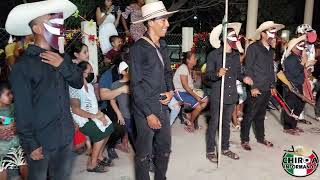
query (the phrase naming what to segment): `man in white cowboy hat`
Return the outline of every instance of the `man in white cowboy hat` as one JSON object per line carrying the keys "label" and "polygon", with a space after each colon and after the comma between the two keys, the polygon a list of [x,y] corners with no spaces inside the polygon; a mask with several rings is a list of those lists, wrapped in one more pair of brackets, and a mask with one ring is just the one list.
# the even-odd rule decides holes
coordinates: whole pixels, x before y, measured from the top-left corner
{"label": "man in white cowboy hat", "polygon": [[[306,49],[306,53],[308,60],[305,66],[305,74],[309,72],[313,72],[314,70],[314,66],[316,62],[315,55],[316,54],[315,50],[315,46],[314,44],[317,39],[317,34],[315,30],[313,29],[311,25],[307,24],[300,24],[296,29],[296,30],[295,34],[299,37],[303,35],[306,35],[306,39],[305,43]],[[306,77],[303,87],[303,94],[305,94],[309,99],[313,99],[311,89],[312,89],[310,81]],[[303,110],[299,116],[298,122],[301,123],[308,124],[312,124],[311,122],[305,119],[304,111]],[[320,115],[320,112],[319,114],[315,108],[316,116]]]}
{"label": "man in white cowboy hat", "polygon": [[272,21],[268,21],[263,23],[262,23],[256,31],[255,39],[260,40],[249,45],[246,53],[245,66],[245,74],[253,80],[253,84],[248,95],[248,98],[245,103],[244,118],[241,124],[241,141],[242,147],[246,150],[250,151],[251,149],[249,142],[249,136],[251,125],[254,122],[255,130],[255,136],[258,142],[268,147],[273,147],[273,144],[265,139],[265,132],[264,123],[266,112],[267,106],[271,96],[271,93],[275,93],[275,86],[274,65],[273,63],[274,51],[272,48],[272,42],[276,36],[276,32],[285,26],[281,24],[277,24]]}
{"label": "man in white cowboy hat", "polygon": [[[304,68],[307,61],[307,57],[305,56],[306,52],[305,47],[306,35],[303,35],[298,38],[295,38],[288,42],[288,46],[285,57],[288,57],[283,61],[283,66],[284,72],[288,80],[301,92],[303,91],[303,84],[305,79],[304,74]],[[293,93],[286,87],[284,89],[283,96],[288,106],[294,110],[293,114],[300,114],[303,110],[305,104],[303,100],[298,97]],[[282,112],[281,114],[281,118],[283,121],[284,132],[293,135],[299,135],[303,130],[297,127],[297,120],[293,117],[287,115],[286,113]]]}
{"label": "man in white cowboy hat", "polygon": [[9,14],[6,23],[6,28],[7,32],[13,35],[22,36],[33,34],[35,40],[34,45],[30,45],[18,59],[13,68],[10,79],[15,99],[15,110],[17,131],[23,148],[27,154],[27,160],[29,167],[29,180],[46,180],[48,169],[53,179],[65,180],[69,179],[71,171],[71,159],[72,141],[74,129],[74,123],[70,111],[69,86],[79,89],[83,86],[82,74],[72,62],[70,57],[62,56],[55,51],[64,47],[58,45],[58,38],[62,39],[63,21],[76,11],[77,7],[68,0],[48,0],[38,2],[22,4],[15,7]]}
{"label": "man in white cowboy hat", "polygon": [[222,32],[222,24],[214,27],[210,35],[210,43],[216,49],[209,53],[207,59],[206,78],[212,85],[212,89],[210,97],[211,109],[210,111],[211,117],[208,123],[207,135],[206,139],[207,143],[206,156],[211,162],[217,162],[217,156],[215,152],[216,143],[215,142],[216,133],[218,128],[219,118],[221,91],[220,93],[222,76],[225,76],[224,93],[223,118],[222,131],[222,154],[235,160],[239,159],[238,155],[230,150],[229,151],[230,128],[230,124],[232,116],[232,113],[238,100],[238,96],[236,84],[236,80],[244,81],[245,83],[252,84],[250,78],[246,78],[241,74],[240,53],[243,53],[243,49],[239,40],[238,37],[241,27],[241,23],[228,23],[227,31],[226,54],[227,52],[226,61],[226,68],[223,68],[223,46],[221,47],[220,43],[221,43],[220,39]]}
{"label": "man in white cowboy hat", "polygon": [[130,50],[130,63],[129,67],[131,80],[131,85],[133,104],[133,114],[137,130],[136,145],[135,166],[136,180],[149,180],[149,160],[153,153],[154,156],[155,170],[155,180],[165,180],[171,149],[171,134],[169,118],[168,104],[173,96],[172,71],[166,45],[164,41],[159,39],[165,36],[169,25],[167,17],[175,12],[168,12],[165,7],[162,1],[152,0],[147,0],[145,5],[142,8],[142,13],[143,19],[132,23],[144,22],[147,28],[147,32],[141,39],[136,42]]}

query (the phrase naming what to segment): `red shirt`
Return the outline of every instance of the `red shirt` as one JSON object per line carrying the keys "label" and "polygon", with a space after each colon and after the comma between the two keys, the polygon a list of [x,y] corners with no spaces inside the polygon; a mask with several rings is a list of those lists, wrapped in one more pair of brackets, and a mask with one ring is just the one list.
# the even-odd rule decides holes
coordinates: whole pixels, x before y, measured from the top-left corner
{"label": "red shirt", "polygon": [[115,57],[120,54],[120,52],[114,49],[109,50],[106,54],[105,57],[106,58],[107,58],[111,60],[111,62],[113,62]]}

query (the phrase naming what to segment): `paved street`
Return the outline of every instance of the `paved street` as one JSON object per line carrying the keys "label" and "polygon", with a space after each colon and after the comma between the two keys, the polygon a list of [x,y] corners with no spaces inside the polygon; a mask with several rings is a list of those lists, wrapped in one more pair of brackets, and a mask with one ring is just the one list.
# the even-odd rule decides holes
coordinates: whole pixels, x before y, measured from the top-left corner
{"label": "paved street", "polygon": [[[320,169],[310,176],[305,178],[294,178],[286,173],[283,169],[281,164],[284,151],[293,145],[303,145],[311,147],[320,156],[320,148],[319,143],[320,134],[311,133],[311,128],[320,127],[320,123],[312,120],[313,125],[307,125],[300,124],[298,125],[306,131],[302,136],[291,136],[283,133],[279,120],[279,114],[276,110],[267,114],[268,118],[266,121],[266,137],[274,143],[275,147],[270,149],[256,143],[252,132],[251,135],[253,152],[246,152],[241,149],[239,141],[239,132],[232,132],[231,137],[232,144],[231,149],[240,155],[240,160],[235,161],[223,156],[221,166],[218,170],[215,164],[211,164],[205,157],[205,117],[201,115],[199,122],[203,128],[193,134],[187,133],[177,120],[172,129],[173,140],[172,151],[168,173],[168,180],[211,180],[213,179],[220,180],[290,180],[295,179],[320,180]],[[102,174],[86,173],[86,156],[78,156],[76,159],[72,177],[73,180],[104,180],[108,179],[113,180],[134,180],[133,163],[133,154],[128,155],[117,151],[121,159],[115,160],[115,166],[111,168],[109,172]],[[309,107],[308,108],[307,119],[314,115]]]}

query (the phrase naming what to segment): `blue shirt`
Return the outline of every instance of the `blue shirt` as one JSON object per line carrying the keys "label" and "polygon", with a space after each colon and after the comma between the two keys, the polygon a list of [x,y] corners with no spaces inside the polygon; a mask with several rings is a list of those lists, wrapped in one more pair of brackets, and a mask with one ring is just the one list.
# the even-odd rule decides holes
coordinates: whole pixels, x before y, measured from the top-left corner
{"label": "blue shirt", "polygon": [[[99,82],[99,88],[104,88],[111,89],[112,83],[112,72],[110,68],[109,70],[105,71],[101,76]],[[101,109],[106,109],[107,107],[107,102],[105,101],[101,101],[100,108]]]}

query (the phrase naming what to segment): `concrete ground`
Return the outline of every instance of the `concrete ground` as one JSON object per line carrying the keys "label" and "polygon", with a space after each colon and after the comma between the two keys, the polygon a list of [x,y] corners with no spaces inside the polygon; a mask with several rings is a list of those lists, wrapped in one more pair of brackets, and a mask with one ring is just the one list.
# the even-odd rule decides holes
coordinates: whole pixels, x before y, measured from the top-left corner
{"label": "concrete ground", "polygon": [[[265,121],[266,133],[266,138],[274,143],[275,147],[271,148],[266,147],[257,143],[256,142],[252,132],[251,133],[251,145],[253,149],[251,152],[246,152],[241,148],[240,143],[239,132],[232,132],[230,141],[232,141],[230,149],[239,154],[241,160],[235,161],[226,157],[222,157],[221,167],[217,168],[217,165],[209,162],[205,156],[205,133],[206,129],[205,118],[202,114],[199,119],[199,123],[203,128],[192,134],[186,132],[177,120],[172,129],[172,153],[170,159],[169,168],[167,174],[168,180],[210,180],[214,179],[221,180],[288,180],[297,179],[320,180],[320,167],[315,173],[308,177],[302,178],[294,178],[284,171],[281,164],[284,151],[293,145],[302,145],[311,147],[320,156],[320,134],[311,132],[311,128],[320,128],[320,123],[310,119],[314,115],[312,110],[309,106],[306,113],[307,119],[312,121],[313,125],[298,124],[306,132],[300,136],[295,136],[284,134],[280,123],[279,112],[275,111],[268,112],[267,117],[269,118]],[[114,161],[115,166],[111,168],[109,172],[102,174],[88,173],[85,166],[87,158],[86,156],[78,156],[75,161],[75,165],[72,174],[72,180],[90,180],[88,179],[103,180],[107,179],[114,180],[134,180],[133,158],[133,154],[125,154],[118,151],[120,158]]]}
{"label": "concrete ground", "polygon": [[[205,135],[206,127],[205,118],[202,114],[199,118],[199,123],[203,128],[192,134],[186,132],[180,124],[178,119],[172,128],[172,153],[170,159],[169,168],[167,174],[168,180],[210,180],[214,179],[219,180],[290,180],[295,179],[320,180],[320,167],[313,175],[303,178],[295,178],[286,173],[283,169],[281,164],[284,151],[293,145],[301,145],[308,146],[320,155],[320,134],[311,132],[312,128],[316,128],[320,129],[320,123],[310,119],[313,115],[312,109],[308,106],[306,114],[308,119],[314,124],[310,125],[299,124],[299,127],[303,128],[306,132],[300,136],[292,136],[283,133],[279,120],[279,112],[273,111],[267,113],[268,118],[265,122],[266,132],[266,138],[274,143],[275,147],[271,148],[266,147],[257,143],[256,142],[252,132],[251,133],[251,145],[253,149],[251,152],[246,152],[241,148],[240,143],[239,132],[232,132],[230,141],[232,141],[230,149],[239,154],[241,160],[235,161],[226,157],[222,157],[221,167],[217,168],[217,165],[209,162],[205,156]],[[114,161],[115,166],[111,168],[109,172],[100,174],[86,172],[86,166],[87,156],[83,155],[76,157],[72,175],[72,180],[107,180],[134,180],[133,158],[133,154],[125,154],[118,151],[120,158]],[[16,177],[11,179],[19,179]]]}

